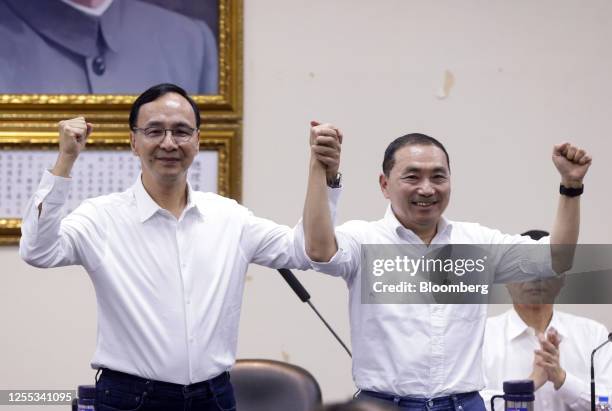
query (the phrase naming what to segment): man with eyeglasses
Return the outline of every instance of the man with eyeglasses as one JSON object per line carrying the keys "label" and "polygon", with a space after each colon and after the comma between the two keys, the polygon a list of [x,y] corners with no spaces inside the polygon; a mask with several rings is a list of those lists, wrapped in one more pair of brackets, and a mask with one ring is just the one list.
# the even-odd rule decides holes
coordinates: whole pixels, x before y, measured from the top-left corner
{"label": "man with eyeglasses", "polygon": [[[292,229],[255,216],[235,201],[214,194],[194,191],[187,182],[187,172],[199,148],[200,115],[196,105],[180,87],[162,83],[146,91],[134,101],[129,118],[131,149],[140,158],[142,173],[133,186],[125,191],[87,200],[64,219],[61,212],[70,187],[70,172],[93,128],[83,117],[60,122],[60,151],[54,169],[45,172],[39,187],[27,207],[23,222],[20,254],[28,263],[38,267],[50,267],[80,264],[88,271],[96,290],[98,319],[97,346],[91,366],[102,371],[96,386],[96,409],[182,410],[234,410],[235,403],[228,372],[235,360],[239,318],[245,275],[249,263],[253,262],[274,268],[291,267],[305,269],[309,266],[304,257],[301,228]],[[337,144],[321,161],[337,173],[339,148]]]}

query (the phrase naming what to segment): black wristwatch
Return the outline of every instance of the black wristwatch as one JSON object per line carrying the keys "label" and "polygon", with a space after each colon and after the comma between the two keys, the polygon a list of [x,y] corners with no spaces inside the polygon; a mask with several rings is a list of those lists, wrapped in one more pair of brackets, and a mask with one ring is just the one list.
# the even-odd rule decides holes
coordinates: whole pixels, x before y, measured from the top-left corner
{"label": "black wristwatch", "polygon": [[580,185],[582,186],[578,188],[570,188],[566,187],[562,184],[560,184],[559,192],[562,195],[570,197],[576,197],[582,195],[584,191],[584,185]]}
{"label": "black wristwatch", "polygon": [[341,183],[342,175],[339,171],[333,178],[329,179],[327,179],[327,183],[328,187],[333,188],[339,188],[341,187]]}

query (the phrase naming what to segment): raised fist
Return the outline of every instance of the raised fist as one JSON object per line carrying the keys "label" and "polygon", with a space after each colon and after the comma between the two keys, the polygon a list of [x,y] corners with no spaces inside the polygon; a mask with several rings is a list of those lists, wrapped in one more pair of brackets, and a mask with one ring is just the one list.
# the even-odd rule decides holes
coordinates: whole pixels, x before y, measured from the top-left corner
{"label": "raised fist", "polygon": [[77,157],[85,146],[88,136],[92,133],[93,127],[91,123],[87,123],[84,117],[78,117],[72,119],[60,121],[59,124],[59,145],[60,153],[66,155],[73,157]]}
{"label": "raised fist", "polygon": [[341,145],[343,137],[342,131],[331,124],[322,124],[316,121],[311,121],[310,138],[311,151],[313,155],[325,168],[328,178],[334,178],[338,172],[340,160]]}
{"label": "raised fist", "polygon": [[580,186],[591,164],[592,160],[591,156],[584,150],[569,143],[562,143],[564,144],[555,145],[553,149],[552,160],[561,175],[562,184],[569,186]]}

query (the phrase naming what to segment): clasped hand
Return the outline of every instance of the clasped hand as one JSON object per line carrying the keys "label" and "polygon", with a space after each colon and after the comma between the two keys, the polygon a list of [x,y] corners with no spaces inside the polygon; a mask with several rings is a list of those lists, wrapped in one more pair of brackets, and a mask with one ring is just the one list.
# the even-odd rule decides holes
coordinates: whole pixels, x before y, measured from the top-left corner
{"label": "clasped hand", "polygon": [[530,377],[534,380],[536,390],[542,386],[547,381],[551,381],[557,391],[562,386],[565,381],[566,373],[560,364],[560,352],[559,347],[561,342],[561,338],[555,328],[551,327],[545,336],[541,333],[537,334],[540,345],[540,349],[534,351],[534,358],[533,371]]}

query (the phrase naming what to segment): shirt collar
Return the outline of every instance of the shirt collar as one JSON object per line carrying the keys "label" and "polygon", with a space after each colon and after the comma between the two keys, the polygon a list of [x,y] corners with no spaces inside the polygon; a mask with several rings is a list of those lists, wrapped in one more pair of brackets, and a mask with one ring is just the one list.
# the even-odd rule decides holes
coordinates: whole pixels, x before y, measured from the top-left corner
{"label": "shirt collar", "polygon": [[529,327],[527,325],[520,317],[516,311],[513,306],[509,313],[507,328],[507,337],[509,341],[513,340],[524,333],[528,331]]}
{"label": "shirt collar", "polygon": [[114,52],[118,52],[120,49],[122,33],[121,29],[124,25],[123,19],[125,14],[121,8],[121,0],[114,0],[100,18],[101,26],[101,32],[108,48]]}
{"label": "shirt collar", "polygon": [[[518,314],[514,308],[512,308],[509,315],[508,319],[507,330],[507,337],[509,341],[514,339],[518,337],[524,333],[531,328],[526,324]],[[552,317],[549,326],[546,328],[554,327],[562,337],[568,337],[567,329],[562,321],[558,312],[553,309]]]}
{"label": "shirt collar", "polygon": [[[386,211],[384,219],[387,224],[398,236],[403,237],[401,233],[406,233],[411,236],[418,239],[418,236],[411,230],[404,227],[402,223],[398,220],[390,204],[389,204]],[[437,232],[434,238],[445,235],[450,238],[450,231],[453,225],[453,222],[447,219],[442,215],[438,223]]]}
{"label": "shirt collar", "polygon": [[[143,186],[141,175],[140,174],[136,181],[132,187],[140,221],[141,222],[145,222],[160,210],[164,209],[156,203]],[[189,182],[187,182],[187,203],[183,213],[186,213],[193,209],[197,210],[201,216],[204,216],[204,210],[202,205],[195,202],[194,190]]]}
{"label": "shirt collar", "polygon": [[100,16],[106,11],[113,1],[114,0],[103,0],[101,4],[95,7],[87,7],[75,2],[72,0],[60,0],[63,2],[74,8],[75,8],[87,14],[95,16]]}
{"label": "shirt collar", "polygon": [[[28,0],[6,0],[15,13],[21,17],[30,27],[40,35],[58,46],[66,49],[78,55],[86,57],[95,57],[103,53],[107,48],[117,52],[119,47],[121,20],[120,0],[113,1],[102,16],[93,16],[85,13],[61,1],[54,0],[50,1]],[[66,24],[67,20],[71,24]]]}

